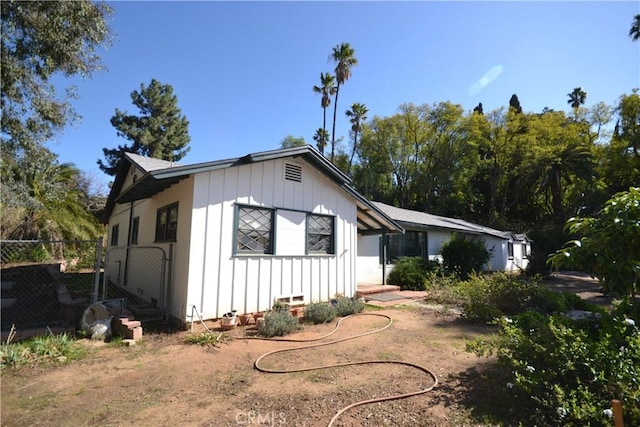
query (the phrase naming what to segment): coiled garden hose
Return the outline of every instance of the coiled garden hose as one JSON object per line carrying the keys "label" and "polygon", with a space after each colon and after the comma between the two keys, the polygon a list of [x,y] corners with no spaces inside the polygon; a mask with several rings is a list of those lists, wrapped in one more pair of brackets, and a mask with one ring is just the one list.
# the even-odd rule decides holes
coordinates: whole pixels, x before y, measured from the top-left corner
{"label": "coiled garden hose", "polygon": [[374,364],[392,364],[409,366],[417,369],[425,373],[433,379],[433,385],[418,391],[364,400],[356,402],[345,407],[338,411],[330,421],[326,427],[331,427],[341,414],[350,409],[359,406],[372,403],[392,400],[396,400],[415,396],[429,392],[437,386],[438,382],[436,375],[431,371],[417,364],[402,361],[392,360],[375,360],[348,362],[338,364],[324,365],[303,368],[283,369],[277,369],[267,368],[260,366],[260,362],[265,358],[273,354],[296,350],[314,348],[329,345],[356,338],[380,332],[390,327],[393,321],[391,317],[380,313],[357,313],[339,319],[333,331],[321,337],[308,339],[292,339],[284,338],[266,339],[271,341],[304,342],[319,341],[332,335],[337,331],[342,321],[357,316],[374,316],[386,318],[389,322],[384,326],[375,330],[339,339],[335,340],[298,347],[292,347],[271,351],[262,355],[255,361],[254,366],[256,370],[267,373],[290,373],[332,368],[357,365]]}

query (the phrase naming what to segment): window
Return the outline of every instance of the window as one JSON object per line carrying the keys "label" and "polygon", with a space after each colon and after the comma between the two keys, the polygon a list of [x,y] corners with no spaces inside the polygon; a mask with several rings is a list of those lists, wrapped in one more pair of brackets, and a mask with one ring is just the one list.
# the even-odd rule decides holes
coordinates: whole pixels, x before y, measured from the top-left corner
{"label": "window", "polygon": [[513,242],[508,242],[508,257],[509,259],[513,259],[514,257],[514,247]]}
{"label": "window", "polygon": [[164,207],[158,210],[157,213],[155,241],[159,242],[176,241],[177,233],[178,211],[178,202]]}
{"label": "window", "polygon": [[118,244],[119,224],[116,224],[112,226],[111,232],[111,236],[110,245],[113,246],[117,246]]}
{"label": "window", "polygon": [[237,214],[236,252],[244,252],[268,254],[273,254],[273,209],[243,206],[238,206]]}
{"label": "window", "polygon": [[130,245],[134,245],[138,244],[139,224],[139,216],[133,218],[132,225],[130,240]]}
{"label": "window", "polygon": [[387,238],[386,263],[389,264],[395,263],[400,257],[422,257],[426,258],[426,249],[427,233],[411,231],[407,231],[403,234],[391,234],[386,236]]}
{"label": "window", "polygon": [[334,217],[325,215],[307,214],[307,239],[306,250],[308,254],[334,254]]}
{"label": "window", "polygon": [[523,243],[524,254],[524,258],[529,258],[531,255],[531,245],[526,243]]}

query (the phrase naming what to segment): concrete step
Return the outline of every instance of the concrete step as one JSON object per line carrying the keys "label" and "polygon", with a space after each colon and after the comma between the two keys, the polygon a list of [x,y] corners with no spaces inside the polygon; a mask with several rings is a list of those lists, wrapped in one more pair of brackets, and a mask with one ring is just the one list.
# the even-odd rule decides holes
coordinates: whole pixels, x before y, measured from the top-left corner
{"label": "concrete step", "polygon": [[382,293],[389,292],[395,292],[400,290],[400,286],[392,285],[357,285],[356,297],[359,298],[364,297],[367,295]]}

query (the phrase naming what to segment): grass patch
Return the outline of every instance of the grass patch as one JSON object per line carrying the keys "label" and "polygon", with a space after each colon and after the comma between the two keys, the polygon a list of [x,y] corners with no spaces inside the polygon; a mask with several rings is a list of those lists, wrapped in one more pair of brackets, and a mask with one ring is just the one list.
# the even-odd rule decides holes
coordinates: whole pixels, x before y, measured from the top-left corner
{"label": "grass patch", "polygon": [[184,341],[187,344],[194,344],[203,346],[207,346],[218,347],[219,344],[228,342],[230,340],[230,336],[226,333],[220,332],[220,333],[204,331],[197,334],[192,334],[186,337]]}
{"label": "grass patch", "polygon": [[44,336],[34,337],[21,342],[11,343],[12,336],[8,338],[7,342],[2,344],[0,348],[1,369],[22,367],[26,366],[31,367],[41,364],[51,363],[54,364],[61,364],[80,359],[86,356],[90,352],[86,347],[77,342],[75,338],[65,333],[57,335],[50,334]]}

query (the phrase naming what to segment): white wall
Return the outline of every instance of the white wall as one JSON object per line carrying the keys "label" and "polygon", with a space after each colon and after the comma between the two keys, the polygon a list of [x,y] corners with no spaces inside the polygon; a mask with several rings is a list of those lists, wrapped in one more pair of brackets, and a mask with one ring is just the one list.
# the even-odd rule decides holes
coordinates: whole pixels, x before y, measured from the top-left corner
{"label": "white wall", "polygon": [[[383,271],[379,255],[381,235],[358,235],[357,242],[357,282],[364,284],[382,284],[382,277]],[[388,264],[385,268],[385,275],[393,268]]]}
{"label": "white wall", "polygon": [[[284,159],[279,159],[197,174],[194,178],[194,190],[188,286],[187,316],[193,305],[206,318],[216,318],[233,309],[243,313],[267,310],[271,307],[274,298],[281,295],[302,294],[307,302],[329,299],[337,293],[352,296],[356,290],[355,270],[356,260],[357,215],[355,201],[323,174],[304,162],[298,162],[303,168],[303,183],[286,182],[283,177]],[[235,231],[235,204],[252,205],[279,209],[276,221],[276,253],[272,255],[234,254],[233,248]],[[304,255],[304,215],[303,211],[335,216],[335,255]]]}
{"label": "white wall", "polygon": [[[188,250],[190,237],[193,178],[183,180],[149,199],[128,203],[115,205],[109,221],[109,231],[114,224],[119,224],[119,236],[118,247],[107,246],[107,262],[105,274],[111,282],[124,287],[125,265],[128,259],[126,290],[149,302],[153,299],[160,303],[163,299],[161,292],[162,265],[163,250],[165,256],[169,257],[169,246],[173,245],[172,277],[164,277],[164,285],[171,284],[171,289],[165,289],[166,303],[172,316],[184,319],[186,302],[186,284],[188,276]],[[178,201],[178,221],[176,242],[155,242],[156,215],[158,209]],[[131,218],[139,216],[138,244],[128,251],[125,248],[128,242],[130,214],[132,208]],[[123,190],[133,182],[129,172]]]}

